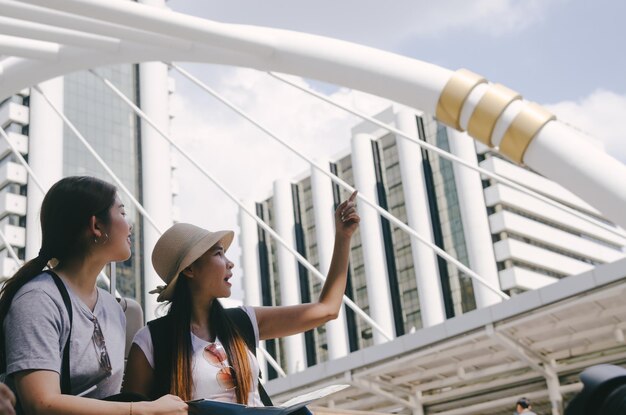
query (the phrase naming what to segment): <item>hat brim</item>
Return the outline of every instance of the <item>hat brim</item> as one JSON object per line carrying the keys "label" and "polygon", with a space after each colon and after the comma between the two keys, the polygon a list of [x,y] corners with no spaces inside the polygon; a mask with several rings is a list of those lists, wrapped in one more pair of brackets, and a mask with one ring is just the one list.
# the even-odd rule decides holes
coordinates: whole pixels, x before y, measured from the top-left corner
{"label": "hat brim", "polygon": [[159,295],[157,298],[157,302],[170,301],[173,297],[176,283],[181,272],[199,258],[212,247],[220,241],[226,253],[234,238],[234,231],[218,231],[210,234],[199,240],[189,251],[185,256],[169,282],[163,291]]}

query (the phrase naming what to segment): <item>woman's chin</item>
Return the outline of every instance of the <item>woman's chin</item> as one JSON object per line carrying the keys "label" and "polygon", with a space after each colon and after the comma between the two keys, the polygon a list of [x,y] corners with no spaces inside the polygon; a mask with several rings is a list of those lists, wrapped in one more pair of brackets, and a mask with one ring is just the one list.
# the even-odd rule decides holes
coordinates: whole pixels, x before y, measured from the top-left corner
{"label": "woman's chin", "polygon": [[129,249],[125,249],[117,255],[116,254],[110,262],[123,262],[128,260],[131,256],[131,250]]}

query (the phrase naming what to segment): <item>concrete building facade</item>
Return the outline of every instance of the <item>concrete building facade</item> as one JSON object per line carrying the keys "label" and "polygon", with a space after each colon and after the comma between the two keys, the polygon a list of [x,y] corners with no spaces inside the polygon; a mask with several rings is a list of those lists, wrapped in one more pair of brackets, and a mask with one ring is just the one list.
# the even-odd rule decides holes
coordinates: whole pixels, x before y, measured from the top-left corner
{"label": "concrete building facade", "polygon": [[[626,240],[606,230],[424,149],[407,139],[366,123],[353,127],[351,148],[321,164],[403,222],[408,224],[427,240],[444,250],[474,271],[495,288],[512,295],[541,287],[623,257]],[[465,275],[431,249],[365,204],[359,202],[359,212],[362,218],[360,229],[353,239],[346,294],[381,326],[396,337],[435,325],[456,316],[497,303],[500,299],[493,291]],[[276,217],[289,218],[289,224],[275,228],[303,256],[323,273],[328,269],[333,232],[332,215],[334,207],[349,194],[313,167],[309,172],[292,181],[278,180],[268,198],[256,202],[257,215],[274,227]],[[419,139],[448,151],[468,162],[520,183],[573,209],[610,225],[596,210],[557,184],[529,170],[515,165],[463,134],[453,131],[426,114],[395,105],[378,114],[377,118]],[[311,301],[319,295],[321,285],[293,256],[279,257],[281,247],[260,227],[242,226],[242,262],[246,279],[246,303],[254,305],[280,305]],[[329,324],[301,335],[298,341],[287,339],[266,342],[268,350],[289,374],[385,341],[380,335],[345,306],[330,336]],[[275,371],[268,366],[269,379],[276,377]]]}

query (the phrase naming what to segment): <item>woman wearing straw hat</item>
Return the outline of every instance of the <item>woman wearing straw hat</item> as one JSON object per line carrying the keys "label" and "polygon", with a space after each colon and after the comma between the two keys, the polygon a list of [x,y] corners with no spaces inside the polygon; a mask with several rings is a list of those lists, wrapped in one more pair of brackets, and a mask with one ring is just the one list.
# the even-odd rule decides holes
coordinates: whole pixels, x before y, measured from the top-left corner
{"label": "woman wearing straw hat", "polygon": [[[27,262],[4,285],[0,293],[0,362],[7,376],[6,380],[17,396],[17,413],[40,414],[96,415],[105,414],[187,414],[187,404],[175,396],[166,396],[156,402],[107,402],[99,400],[119,393],[124,370],[125,318],[124,313],[113,296],[96,286],[97,276],[108,262],[127,260],[131,254],[130,236],[132,227],[126,220],[124,208],[113,185],[92,177],[83,176],[64,178],[52,186],[43,199],[41,210],[42,246],[37,257]],[[55,262],[55,268],[44,270],[47,265]]]}
{"label": "woman wearing straw hat", "polygon": [[[356,210],[356,191],[335,210],[335,239],[333,255],[328,275],[317,302],[292,306],[272,307],[251,307],[224,310],[217,299],[230,296],[233,263],[224,255],[233,239],[233,231],[210,232],[192,225],[180,223],[173,226],[162,235],[155,247],[152,258],[155,269],[167,285],[159,288],[159,301],[169,301],[171,305],[167,315],[151,322],[137,333],[129,355],[123,391],[144,394],[154,399],[167,393],[175,394],[185,400],[204,398],[260,406],[269,402],[258,382],[259,366],[252,352],[259,340],[282,337],[308,331],[338,316],[346,286],[351,237],[358,227],[360,218]],[[253,329],[253,341],[247,341],[246,325]]]}

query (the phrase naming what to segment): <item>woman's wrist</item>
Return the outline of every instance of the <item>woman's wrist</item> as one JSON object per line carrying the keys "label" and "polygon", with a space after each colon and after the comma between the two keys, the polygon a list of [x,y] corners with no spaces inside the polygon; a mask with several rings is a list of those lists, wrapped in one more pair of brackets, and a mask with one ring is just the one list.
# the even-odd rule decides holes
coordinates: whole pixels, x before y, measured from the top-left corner
{"label": "woman's wrist", "polygon": [[132,412],[129,414],[136,415],[149,415],[153,413],[150,409],[152,402],[132,402],[130,408],[132,408]]}
{"label": "woman's wrist", "polygon": [[344,243],[347,242],[349,243],[351,239],[352,235],[351,234],[347,234],[343,232],[339,231],[338,230],[335,234],[335,238],[336,242]]}

